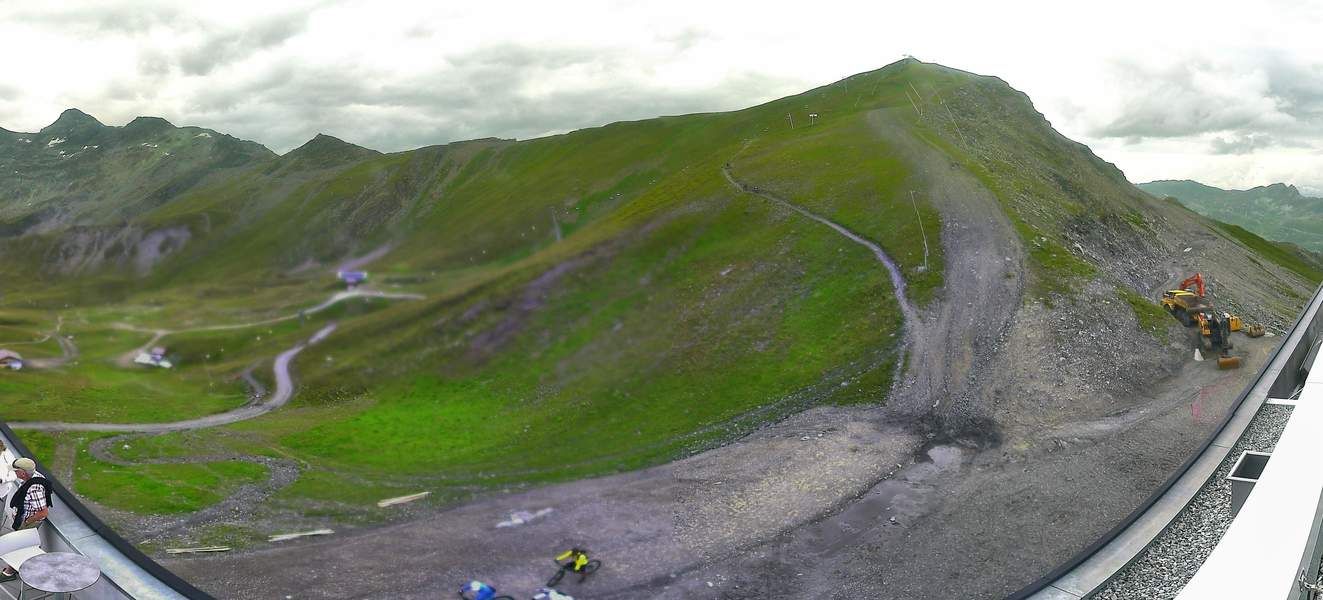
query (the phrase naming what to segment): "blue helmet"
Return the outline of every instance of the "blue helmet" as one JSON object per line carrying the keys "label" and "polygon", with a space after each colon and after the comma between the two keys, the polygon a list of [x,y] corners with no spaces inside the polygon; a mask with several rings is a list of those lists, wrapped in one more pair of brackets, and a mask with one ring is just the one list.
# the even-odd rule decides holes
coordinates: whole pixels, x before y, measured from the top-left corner
{"label": "blue helmet", "polygon": [[459,593],[462,598],[466,598],[470,600],[491,600],[495,595],[495,590],[490,586],[482,582],[474,580],[462,586]]}

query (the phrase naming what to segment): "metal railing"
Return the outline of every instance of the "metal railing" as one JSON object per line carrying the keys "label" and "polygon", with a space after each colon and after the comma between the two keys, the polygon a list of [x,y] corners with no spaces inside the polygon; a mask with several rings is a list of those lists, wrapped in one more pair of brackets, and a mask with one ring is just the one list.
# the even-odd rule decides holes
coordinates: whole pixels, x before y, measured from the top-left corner
{"label": "metal railing", "polygon": [[1178,597],[1182,599],[1214,600],[1253,597],[1268,600],[1299,600],[1306,597],[1318,580],[1320,522],[1323,493],[1323,471],[1320,467],[1318,441],[1323,430],[1323,369],[1315,346],[1303,355],[1312,367],[1299,391],[1290,419],[1243,506],[1206,560]]}
{"label": "metal railing", "polygon": [[[1257,376],[1242,391],[1229,408],[1225,417],[1203,443],[1171,477],[1123,520],[1094,542],[1036,581],[1009,595],[1007,600],[1063,600],[1087,598],[1137,558],[1161,531],[1182,512],[1190,500],[1225,457],[1267,398],[1288,398],[1297,394],[1304,385],[1323,336],[1323,285],[1313,295]],[[1323,552],[1323,548],[1314,548],[1315,554]]]}

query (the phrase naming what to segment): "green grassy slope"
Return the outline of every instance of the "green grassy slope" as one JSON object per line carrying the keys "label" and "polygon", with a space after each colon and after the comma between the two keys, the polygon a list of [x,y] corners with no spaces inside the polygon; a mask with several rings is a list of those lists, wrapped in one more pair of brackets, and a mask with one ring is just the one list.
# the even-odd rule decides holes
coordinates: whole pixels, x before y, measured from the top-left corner
{"label": "green grassy slope", "polygon": [[1317,255],[1301,251],[1299,247],[1292,244],[1269,241],[1241,227],[1227,223],[1218,223],[1217,228],[1254,251],[1257,255],[1298,274],[1306,280],[1315,284],[1323,281],[1323,267]]}
{"label": "green grassy slope", "polygon": [[[920,194],[909,195],[914,179],[862,119],[866,111],[899,107],[909,65],[902,64],[852,80],[867,97],[831,86],[743,111],[623,123],[525,142],[484,140],[387,155],[352,152],[337,162],[334,140],[322,140],[316,156],[280,156],[198,184],[133,219],[141,228],[186,227],[194,234],[186,247],[142,279],[108,274],[89,293],[89,278],[41,281],[13,294],[14,304],[44,306],[78,294],[82,319],[68,330],[94,344],[77,364],[23,381],[0,400],[9,418],[43,418],[159,420],[218,411],[243,391],[234,375],[336,319],[341,329],[296,360],[301,390],[287,411],[219,430],[162,436],[134,444],[146,456],[185,454],[213,446],[298,458],[312,466],[301,483],[283,492],[291,500],[319,498],[316,482],[366,459],[384,471],[482,485],[563,479],[653,464],[728,440],[770,419],[820,403],[882,403],[890,384],[900,319],[886,273],[866,249],[811,221],[735,190],[720,176],[722,164],[881,243],[912,277],[915,300],[925,302],[941,285],[940,219]],[[110,340],[115,322],[146,328],[239,322],[290,313],[328,296],[328,271],[339,259],[390,243],[393,249],[370,268],[378,285],[427,294],[423,302],[356,301],[330,314],[249,329],[171,335],[163,341],[181,361],[171,372],[121,372],[109,362],[142,339]],[[193,503],[143,503],[153,495],[100,466],[81,475],[78,485],[107,505],[134,511],[170,512]],[[787,128],[786,112],[821,114],[813,125]],[[99,396],[76,384],[82,378],[110,387]],[[362,489],[392,490],[391,480],[369,478]],[[931,245],[925,262],[920,225]]]}

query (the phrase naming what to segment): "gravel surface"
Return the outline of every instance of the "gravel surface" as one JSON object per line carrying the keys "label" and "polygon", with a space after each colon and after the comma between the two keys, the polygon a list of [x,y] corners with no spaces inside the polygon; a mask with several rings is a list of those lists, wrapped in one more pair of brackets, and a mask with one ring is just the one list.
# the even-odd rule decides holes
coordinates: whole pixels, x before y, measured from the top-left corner
{"label": "gravel surface", "polygon": [[1173,599],[1195,573],[1219,541],[1231,522],[1230,483],[1225,479],[1242,451],[1271,452],[1291,415],[1292,407],[1264,404],[1244,434],[1211,478],[1195,496],[1185,510],[1154,541],[1143,553],[1095,596],[1098,600]]}

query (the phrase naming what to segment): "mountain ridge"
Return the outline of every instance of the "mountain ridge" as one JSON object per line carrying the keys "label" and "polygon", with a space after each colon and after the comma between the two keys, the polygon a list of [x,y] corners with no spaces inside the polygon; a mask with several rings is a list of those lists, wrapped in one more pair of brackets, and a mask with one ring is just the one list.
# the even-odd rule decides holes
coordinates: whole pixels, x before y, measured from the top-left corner
{"label": "mountain ridge", "polygon": [[1169,195],[1199,213],[1244,228],[1270,240],[1292,244],[1313,252],[1323,252],[1323,198],[1306,196],[1294,185],[1279,182],[1240,190],[1228,190],[1190,180],[1159,180],[1137,184],[1138,188],[1160,197]]}

